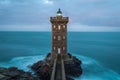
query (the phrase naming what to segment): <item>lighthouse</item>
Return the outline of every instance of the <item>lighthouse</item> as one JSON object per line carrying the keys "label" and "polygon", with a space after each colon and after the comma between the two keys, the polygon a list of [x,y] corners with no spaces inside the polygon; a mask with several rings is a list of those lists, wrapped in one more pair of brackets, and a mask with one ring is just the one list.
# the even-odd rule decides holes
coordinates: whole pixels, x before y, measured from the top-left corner
{"label": "lighthouse", "polygon": [[77,77],[78,77],[82,74],[82,70],[81,66],[80,66],[82,62],[77,58],[74,56],[71,55],[73,54],[68,53],[67,48],[67,24],[69,21],[69,17],[63,17],[62,13],[63,12],[59,9],[58,8],[57,15],[53,17],[50,17],[50,21],[52,26],[52,43],[51,52],[47,54],[44,60],[41,60],[36,63],[32,65],[32,69],[36,72],[36,74],[40,76],[41,79],[46,80],[66,80],[70,79],[73,80],[72,78],[76,76]]}
{"label": "lighthouse", "polygon": [[62,56],[67,54],[67,24],[69,20],[69,17],[64,17],[62,16],[62,12],[60,9],[57,11],[57,15],[54,17],[50,17],[50,21],[52,25],[52,58],[56,58],[58,54],[59,55]]}

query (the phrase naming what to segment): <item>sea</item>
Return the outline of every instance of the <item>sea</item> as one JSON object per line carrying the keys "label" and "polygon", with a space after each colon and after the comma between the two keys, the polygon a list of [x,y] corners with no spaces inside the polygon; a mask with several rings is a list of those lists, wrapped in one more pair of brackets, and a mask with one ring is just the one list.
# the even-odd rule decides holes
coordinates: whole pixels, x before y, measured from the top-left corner
{"label": "sea", "polygon": [[[82,61],[82,65],[83,73],[80,77],[74,79],[77,80],[120,80],[120,32],[68,32],[67,42],[68,46],[68,52],[80,59]],[[24,70],[25,71],[31,71],[29,67],[29,66],[38,61],[44,59],[47,53],[51,52],[51,32],[43,32],[17,31],[0,31],[0,67],[6,67],[6,68],[14,66]]]}

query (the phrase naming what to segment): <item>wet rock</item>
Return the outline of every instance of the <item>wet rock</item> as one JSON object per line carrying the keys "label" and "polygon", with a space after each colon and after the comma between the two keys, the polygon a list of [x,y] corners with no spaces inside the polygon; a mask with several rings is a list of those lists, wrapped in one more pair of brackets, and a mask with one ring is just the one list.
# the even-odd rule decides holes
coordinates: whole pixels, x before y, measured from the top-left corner
{"label": "wet rock", "polygon": [[31,69],[35,71],[35,73],[40,79],[45,80],[50,80],[50,78],[52,71],[52,67],[49,65],[50,64],[45,61],[38,61],[38,62],[32,65],[31,68]]}
{"label": "wet rock", "polygon": [[20,70],[16,67],[4,68],[0,67],[0,80],[40,80],[40,79],[34,76],[29,72],[25,72],[22,70]]}
{"label": "wet rock", "polygon": [[81,76],[82,72],[82,70],[81,66],[82,62],[78,59],[75,57],[74,56],[71,62],[69,62],[69,65],[66,61],[65,64],[65,71],[67,78],[67,80],[75,80],[71,78],[73,77],[77,77]]}
{"label": "wet rock", "polygon": [[[49,58],[51,54],[49,54],[51,53],[47,54],[46,58],[44,60],[38,61],[38,62],[33,64],[31,67],[31,68],[35,73],[38,77],[39,76],[40,79],[45,80],[50,80],[50,79],[52,72],[53,67],[53,63],[50,63],[53,61],[49,59],[51,58]],[[64,62],[65,67],[66,79],[69,80],[75,80],[71,77],[78,77],[82,74],[82,70],[81,66],[82,62],[80,60],[73,56],[69,53],[68,52],[68,57],[67,55],[68,61],[67,58]]]}

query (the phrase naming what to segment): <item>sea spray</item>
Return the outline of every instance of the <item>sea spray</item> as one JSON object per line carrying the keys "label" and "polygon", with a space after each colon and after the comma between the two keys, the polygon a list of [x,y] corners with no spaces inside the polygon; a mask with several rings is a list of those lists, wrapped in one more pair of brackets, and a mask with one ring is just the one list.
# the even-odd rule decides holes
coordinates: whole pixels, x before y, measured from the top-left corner
{"label": "sea spray", "polygon": [[[109,69],[104,67],[97,61],[89,57],[84,56],[75,54],[73,54],[82,61],[82,65],[83,73],[80,77],[81,78],[77,78],[74,80],[120,80],[120,75],[117,73]],[[40,60],[44,59],[45,55],[38,55],[36,56],[32,56],[22,57],[18,57],[14,58],[11,60],[7,62],[0,62],[0,67],[9,67],[14,66],[20,68],[18,69],[23,69],[24,71],[28,71],[31,69],[27,66],[31,65],[36,62]]]}

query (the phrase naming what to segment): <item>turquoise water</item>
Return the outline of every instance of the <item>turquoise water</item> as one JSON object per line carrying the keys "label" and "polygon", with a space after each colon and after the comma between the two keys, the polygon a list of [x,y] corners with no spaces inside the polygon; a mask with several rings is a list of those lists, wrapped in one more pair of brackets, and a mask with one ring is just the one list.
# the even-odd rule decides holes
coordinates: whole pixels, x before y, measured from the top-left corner
{"label": "turquoise water", "polygon": [[[69,32],[68,35],[68,52],[69,52],[81,59],[83,63],[82,65],[83,71],[83,75],[75,80],[120,80],[120,58],[120,32]],[[49,32],[0,32],[0,66],[6,67],[15,66],[19,67],[20,69],[29,70],[29,69],[27,66],[32,64],[37,61],[44,58],[47,53],[51,51],[51,33]]]}

